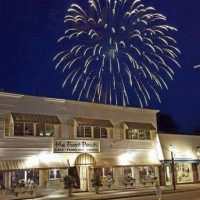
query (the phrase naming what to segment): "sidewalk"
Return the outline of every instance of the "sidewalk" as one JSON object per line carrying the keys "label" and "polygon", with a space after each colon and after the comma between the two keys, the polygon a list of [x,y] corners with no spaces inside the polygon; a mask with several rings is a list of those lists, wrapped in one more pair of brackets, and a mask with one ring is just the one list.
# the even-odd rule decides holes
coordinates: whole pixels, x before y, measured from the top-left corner
{"label": "sidewalk", "polygon": [[[73,193],[73,197],[69,197],[61,191],[55,191],[47,196],[37,198],[37,200],[57,200],[55,199],[62,200],[70,199],[73,200],[101,200],[118,199],[130,197],[134,197],[145,196],[155,195],[155,187],[149,187],[149,188],[129,189],[117,190],[105,191],[101,191],[100,194],[96,194],[93,192],[91,192]],[[185,185],[179,185],[178,184],[177,189],[175,192],[172,188],[172,186],[167,187],[169,186],[162,187],[162,194],[177,193],[189,191],[193,191],[200,190],[200,184],[187,184]],[[4,195],[0,197],[0,200],[3,200],[20,199],[20,197],[8,196]],[[29,200],[34,199],[29,197]]]}

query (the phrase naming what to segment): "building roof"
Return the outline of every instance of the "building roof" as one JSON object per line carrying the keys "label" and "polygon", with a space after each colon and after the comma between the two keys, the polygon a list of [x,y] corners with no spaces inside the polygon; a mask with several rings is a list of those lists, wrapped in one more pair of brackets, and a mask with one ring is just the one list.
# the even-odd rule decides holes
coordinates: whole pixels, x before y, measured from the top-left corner
{"label": "building roof", "polygon": [[152,130],[156,130],[156,128],[150,123],[145,123],[131,122],[123,122],[129,127],[127,128],[134,129],[139,129]]}
{"label": "building roof", "polygon": [[75,118],[75,120],[78,124],[79,125],[95,126],[102,127],[112,128],[113,127],[112,123],[108,120],[97,119],[85,118]]}
{"label": "building roof", "polygon": [[[199,150],[200,149],[196,147],[200,147],[200,137],[198,136],[191,135],[171,134],[161,133],[163,134],[158,134],[158,135],[163,153],[164,159],[165,160],[171,160],[171,150],[172,150],[174,154],[175,160],[181,160],[186,161],[199,160],[200,157],[198,155],[200,152],[198,152]],[[172,147],[169,146],[172,145]]]}
{"label": "building roof", "polygon": [[6,97],[19,99],[22,98],[29,98],[42,99],[48,102],[61,103],[65,104],[66,102],[76,104],[76,103],[81,104],[88,105],[105,106],[109,108],[120,109],[127,109],[131,111],[149,112],[154,113],[158,113],[159,111],[159,110],[143,108],[140,108],[128,106],[120,106],[104,104],[99,103],[95,103],[79,101],[63,99],[53,98],[43,97],[27,95],[17,94],[12,93],[0,92],[0,96]]}

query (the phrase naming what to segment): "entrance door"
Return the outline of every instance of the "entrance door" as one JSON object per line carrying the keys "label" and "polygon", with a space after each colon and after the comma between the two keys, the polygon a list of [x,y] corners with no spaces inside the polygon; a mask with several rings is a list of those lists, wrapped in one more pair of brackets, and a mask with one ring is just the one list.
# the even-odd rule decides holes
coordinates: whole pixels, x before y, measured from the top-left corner
{"label": "entrance door", "polygon": [[166,185],[172,185],[172,180],[171,171],[171,167],[169,166],[165,166],[165,175]]}
{"label": "entrance door", "polygon": [[89,171],[88,166],[80,166],[80,189],[83,191],[88,191],[88,184],[89,176],[88,178]]}

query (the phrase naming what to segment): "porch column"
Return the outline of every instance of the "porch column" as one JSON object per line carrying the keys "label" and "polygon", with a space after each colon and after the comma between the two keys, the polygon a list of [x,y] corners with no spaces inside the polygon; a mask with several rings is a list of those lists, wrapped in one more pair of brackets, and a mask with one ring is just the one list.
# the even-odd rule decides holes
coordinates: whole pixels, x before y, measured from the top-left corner
{"label": "porch column", "polygon": [[4,172],[4,184],[5,188],[10,188],[11,186],[11,172]]}
{"label": "porch column", "polygon": [[39,186],[43,187],[47,187],[48,174],[48,170],[40,170],[39,173]]}
{"label": "porch column", "polygon": [[139,187],[140,183],[139,176],[139,167],[134,167],[134,177],[136,181],[135,185],[136,183],[136,187]]}

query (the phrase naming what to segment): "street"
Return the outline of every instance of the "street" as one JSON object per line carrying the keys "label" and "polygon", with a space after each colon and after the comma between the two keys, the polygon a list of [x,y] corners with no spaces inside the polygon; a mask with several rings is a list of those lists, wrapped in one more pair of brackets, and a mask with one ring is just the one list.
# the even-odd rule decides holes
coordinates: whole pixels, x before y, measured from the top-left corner
{"label": "street", "polygon": [[[166,194],[162,196],[162,200],[200,200],[200,191],[193,191],[189,192],[184,192],[172,194]],[[146,196],[144,197],[129,198],[121,199],[119,200],[155,200],[157,199],[156,196]]]}

